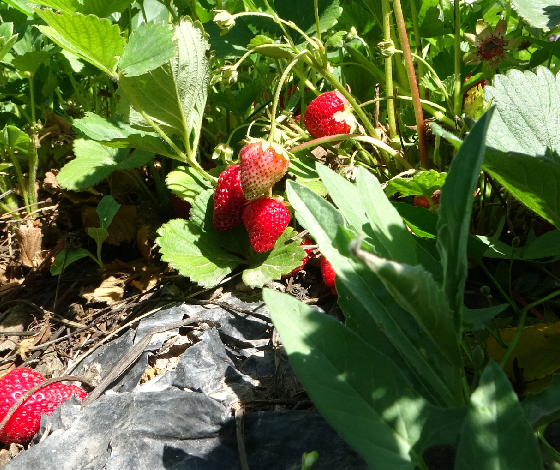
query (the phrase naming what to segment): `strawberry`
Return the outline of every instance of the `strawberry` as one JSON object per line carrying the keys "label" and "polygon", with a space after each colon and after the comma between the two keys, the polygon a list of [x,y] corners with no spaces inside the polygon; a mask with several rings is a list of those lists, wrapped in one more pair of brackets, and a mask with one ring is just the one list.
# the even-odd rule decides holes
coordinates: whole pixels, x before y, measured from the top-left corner
{"label": "strawberry", "polygon": [[338,295],[337,294],[335,283],[335,278],[336,274],[330,262],[323,256],[321,259],[321,272],[324,284],[329,287],[334,295]]}
{"label": "strawberry", "polygon": [[[430,209],[431,205],[426,196],[422,195],[418,195],[414,197],[413,205],[419,207],[423,207],[429,209]],[[431,197],[433,205],[439,205],[440,201],[441,191],[440,189],[434,191]]]}
{"label": "strawberry", "polygon": [[[303,250],[306,252],[306,256],[302,259],[302,261],[301,265],[290,272],[289,274],[284,275],[280,276],[285,279],[291,277],[299,272],[303,269],[307,262],[312,251],[311,247]],[[312,243],[309,237],[304,237],[302,243],[301,241],[300,246],[305,245],[311,245]]]}
{"label": "strawberry", "polygon": [[281,203],[274,199],[268,198],[263,198],[251,202],[245,209],[243,213],[243,221],[249,235],[250,243],[255,252],[260,253],[266,252],[272,249],[276,241],[285,230],[290,220],[290,213],[286,207]]}
{"label": "strawberry", "polygon": [[332,91],[322,94],[310,103],[306,109],[303,120],[306,128],[311,136],[315,138],[338,134],[348,134],[353,132],[356,126],[356,121],[351,111],[350,102],[338,91]]}
{"label": "strawberry", "polygon": [[243,193],[247,200],[255,200],[261,196],[283,177],[287,170],[289,163],[289,158],[286,152],[279,145],[265,141],[261,139],[255,139],[248,142],[241,150],[239,155],[240,167],[240,176]]}
{"label": "strawberry", "polygon": [[[55,408],[65,400],[73,395],[77,396],[83,401],[88,394],[79,387],[72,385],[64,385],[60,383],[54,383],[39,389],[25,400],[0,431],[0,442],[7,443],[23,443],[31,440],[38,431],[40,426],[40,418],[42,414],[50,415],[54,412]],[[15,368],[0,379],[0,421],[6,416],[13,404],[17,402],[25,392],[45,380],[42,375],[28,368]]]}
{"label": "strawberry", "polygon": [[225,170],[220,174],[214,194],[214,204],[213,221],[215,228],[219,231],[226,231],[234,228],[242,222],[243,211],[247,202],[242,190],[240,176],[240,165],[232,165]]}
{"label": "strawberry", "polygon": [[171,196],[171,202],[174,209],[177,217],[187,220],[191,217],[190,216],[191,204],[187,201],[172,193]]}

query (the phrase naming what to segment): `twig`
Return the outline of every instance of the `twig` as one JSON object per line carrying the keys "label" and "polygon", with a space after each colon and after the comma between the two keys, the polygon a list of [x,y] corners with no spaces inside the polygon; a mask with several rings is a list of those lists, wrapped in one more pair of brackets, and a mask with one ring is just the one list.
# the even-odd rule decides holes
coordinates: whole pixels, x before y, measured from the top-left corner
{"label": "twig", "polygon": [[84,407],[88,406],[102,394],[108,386],[127,370],[129,366],[137,360],[151,341],[153,335],[164,332],[169,330],[186,326],[190,324],[202,321],[199,317],[193,317],[159,327],[152,328],[140,341],[129,350],[89,395],[83,403]]}
{"label": "twig", "polygon": [[240,408],[235,411],[236,433],[238,449],[241,467],[242,470],[250,470],[247,457],[244,440],[244,406],[241,404]]}

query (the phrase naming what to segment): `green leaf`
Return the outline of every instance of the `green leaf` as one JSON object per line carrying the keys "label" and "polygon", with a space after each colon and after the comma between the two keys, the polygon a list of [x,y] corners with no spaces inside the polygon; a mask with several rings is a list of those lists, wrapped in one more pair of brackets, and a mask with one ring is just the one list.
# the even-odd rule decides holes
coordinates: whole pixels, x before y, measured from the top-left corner
{"label": "green leaf", "polygon": [[94,239],[97,244],[100,245],[108,238],[109,234],[107,230],[108,229],[103,228],[89,227],[87,232],[90,237]]}
{"label": "green leaf", "polygon": [[178,270],[180,274],[207,288],[213,287],[220,283],[230,272],[243,261],[236,256],[228,253],[216,245],[214,238],[208,236],[196,225],[181,219],[174,219],[160,227],[158,232],[160,236],[155,241],[160,247],[163,261],[167,262],[172,267]]}
{"label": "green leaf", "polygon": [[560,2],[557,0],[511,0],[511,4],[518,14],[532,27],[542,29],[546,31],[554,29],[560,22]]}
{"label": "green leaf", "polygon": [[560,229],[560,195],[557,191],[560,180],[560,164],[534,157],[515,153],[505,153],[492,150],[487,150],[483,169],[502,185],[518,200]]}
{"label": "green leaf", "polygon": [[118,211],[121,205],[115,201],[112,195],[105,195],[101,200],[98,205],[96,212],[98,213],[100,222],[100,227],[103,229],[107,229],[110,225],[114,217]]}
{"label": "green leaf", "polygon": [[51,55],[51,53],[44,51],[30,51],[20,56],[16,57],[12,60],[12,65],[14,65],[18,70],[30,72],[30,73],[34,74],[42,63],[44,63]]}
{"label": "green leaf", "polygon": [[306,252],[300,245],[300,240],[289,242],[290,238],[294,237],[297,233],[293,228],[288,227],[275,243],[274,248],[263,256],[258,256],[256,267],[253,262],[251,267],[244,270],[243,275],[243,280],[246,285],[252,287],[261,287],[268,284],[274,280],[280,279],[282,275],[288,274],[294,269],[300,266],[302,261],[306,257]]}
{"label": "green leaf", "polygon": [[64,188],[74,190],[85,190],[93,186],[101,181],[113,171],[117,169],[126,169],[137,168],[145,165],[153,158],[153,154],[142,150],[136,150],[130,154],[129,149],[117,149],[105,146],[94,141],[81,139],[74,140],[74,151],[76,158],[68,163],[62,168],[57,176],[58,183]]}
{"label": "green leaf", "polygon": [[263,298],[271,312],[271,318],[279,332],[292,366],[317,408],[342,438],[358,451],[372,468],[413,470],[415,462],[408,453],[419,437],[427,403],[410,389],[408,382],[388,357],[377,351],[336,320],[313,309],[288,295],[265,289],[263,293]]}
{"label": "green leaf", "polygon": [[525,247],[523,254],[523,259],[536,259],[560,255],[560,230],[555,230],[546,233],[539,237],[534,241]]}
{"label": "green leaf", "polygon": [[[360,166],[357,173],[357,189],[361,197],[372,230],[378,242],[382,244],[390,260],[415,265],[417,264],[416,244],[411,233],[407,229],[402,218],[386,197],[378,180],[365,168]],[[365,230],[366,234],[370,235],[369,231]]]}
{"label": "green leaf", "polygon": [[417,195],[424,195],[429,198],[435,190],[440,189],[444,184],[447,173],[441,173],[433,170],[427,171],[416,171],[405,176],[399,175],[393,178],[387,182],[386,193],[389,197],[399,192],[401,197]]}
{"label": "green leaf", "polygon": [[525,399],[521,404],[526,417],[533,429],[556,420],[560,418],[560,402],[558,399],[560,392],[560,373],[556,373],[552,375],[552,382],[548,387],[538,393],[528,393]]}
{"label": "green leaf", "polygon": [[13,23],[4,23],[0,25],[0,59],[1,61],[4,57],[11,49],[16,42],[18,38],[18,34],[13,34]]}
{"label": "green leaf", "polygon": [[349,181],[339,175],[329,168],[319,163],[316,163],[316,170],[334,203],[351,226],[358,231],[362,230],[363,225],[368,222],[367,214],[362,201],[362,198],[357,187]]}
{"label": "green leaf", "polygon": [[220,27],[213,22],[204,23],[204,27],[209,36],[209,40],[211,48],[215,53],[217,57],[228,59],[233,59],[240,58],[247,50],[247,46],[254,35],[242,18],[237,18],[235,25],[226,35],[222,35]]}
{"label": "green leaf", "polygon": [[15,126],[7,125],[0,134],[0,144],[3,144],[6,151],[23,155],[28,155],[31,150],[32,141],[28,134],[27,134]]}
{"label": "green leaf", "polygon": [[475,309],[463,308],[463,331],[473,331],[482,330],[486,324],[499,314],[508,308],[510,304],[502,304],[485,308]]}
{"label": "green leaf", "polygon": [[459,347],[461,331],[454,330],[453,323],[453,312],[450,308],[440,285],[436,283],[432,275],[421,266],[412,266],[395,262],[378,257],[362,249],[356,243],[355,248],[355,254],[383,283],[388,292],[402,308],[411,313],[427,337],[431,338],[434,344],[438,346],[442,355],[458,370],[462,369],[461,351]]}
{"label": "green leaf", "polygon": [[94,113],[87,112],[84,118],[73,120],[73,127],[77,129],[87,137],[98,142],[102,142],[107,146],[117,148],[132,148],[139,149],[156,154],[168,156],[172,155],[170,149],[163,143],[161,138],[156,133],[149,133],[135,129],[122,121],[106,119]]}
{"label": "green leaf", "polygon": [[[312,35],[316,33],[316,23],[314,2],[302,2],[298,0],[283,0],[275,3],[277,13],[282,19],[292,21],[308,34]],[[318,7],[319,21],[321,32],[325,32],[336,24],[338,19],[342,12],[341,8],[338,0],[318,0]],[[291,30],[290,33],[295,41],[303,40],[296,32]]]}
{"label": "green leaf", "polygon": [[[142,110],[169,135],[177,135],[184,143],[188,153],[193,153],[197,147],[202,121],[203,113],[207,98],[209,78],[209,67],[206,53],[208,46],[204,31],[198,23],[194,23],[188,18],[184,18],[174,31],[178,49],[174,58],[168,63],[139,77],[122,77],[120,83],[137,111]],[[152,131],[151,126],[137,113],[130,113],[130,125]]]}
{"label": "green leaf", "polygon": [[55,276],[60,274],[63,266],[65,270],[70,264],[83,258],[88,256],[92,256],[90,252],[85,249],[80,248],[76,249],[63,250],[56,256],[50,269],[51,275]]}
{"label": "green leaf", "polygon": [[86,16],[79,13],[72,14],[63,11],[59,14],[49,10],[35,9],[36,13],[46,22],[48,26],[37,26],[43,33],[58,45],[90,63],[116,79],[117,75],[115,71],[118,60],[118,56],[122,56],[125,40],[121,37],[118,25],[113,25],[106,19],[101,19],[92,15]]}
{"label": "green leaf", "polygon": [[83,5],[80,6],[80,12],[86,15],[92,14],[100,18],[106,18],[113,13],[123,13],[133,2],[133,0],[85,0]]}
{"label": "green leaf", "polygon": [[495,363],[490,361],[483,371],[478,388],[472,393],[470,408],[462,430],[461,439],[457,450],[455,470],[494,470],[498,469],[517,470],[542,470],[543,465],[536,438],[509,381],[501,368]]}
{"label": "green leaf", "polygon": [[393,205],[408,226],[416,236],[424,238],[435,239],[437,231],[436,229],[438,216],[429,210],[422,207],[413,206],[407,203],[401,202],[394,202]]}
{"label": "green leaf", "polygon": [[558,75],[554,76],[550,70],[541,66],[536,69],[536,73],[529,71],[509,70],[506,75],[496,75],[492,86],[488,86],[484,89],[485,99],[492,102],[495,106],[495,111],[489,127],[487,146],[503,152],[510,152],[543,158],[560,165],[560,117],[557,112],[560,106],[560,80]]}
{"label": "green leaf", "polygon": [[188,201],[192,204],[196,199],[204,190],[211,189],[211,185],[207,180],[203,178],[194,170],[191,167],[181,166],[167,174],[166,180],[166,184],[169,189],[180,198]]}
{"label": "green leaf", "polygon": [[485,150],[485,139],[492,112],[492,108],[479,119],[466,138],[453,160],[441,193],[438,224],[437,245],[444,271],[444,290],[448,302],[454,313],[454,328],[457,332],[461,327],[461,312],[463,305],[464,286],[467,275],[467,245],[473,200],[473,194],[476,187]]}
{"label": "green leaf", "polygon": [[344,228],[344,218],[331,204],[307,188],[288,180],[287,185],[288,198],[296,212],[296,216],[301,225],[308,230],[317,242],[322,253],[331,263],[337,275],[337,279],[342,282],[368,312],[405,360],[429,393],[426,397],[437,403],[448,404],[460,404],[462,400],[462,392],[459,384],[455,382],[457,373],[440,355],[436,346],[428,339],[422,336],[419,327],[411,315],[400,307],[388,293],[381,281],[368,269],[360,263],[351,259],[348,245],[356,236]]}
{"label": "green leaf", "polygon": [[125,48],[118,65],[121,72],[126,76],[138,76],[162,66],[174,56],[176,51],[176,39],[172,28],[165,24],[152,22],[152,23],[142,23],[137,30],[130,35],[129,41]]}
{"label": "green leaf", "polygon": [[22,13],[30,17],[34,17],[34,11],[29,5],[27,1],[23,0],[1,0],[5,3],[11,6]]}
{"label": "green leaf", "polygon": [[81,3],[77,0],[34,0],[33,4],[34,3],[48,7],[57,10],[63,11],[69,13],[73,13],[81,11]]}

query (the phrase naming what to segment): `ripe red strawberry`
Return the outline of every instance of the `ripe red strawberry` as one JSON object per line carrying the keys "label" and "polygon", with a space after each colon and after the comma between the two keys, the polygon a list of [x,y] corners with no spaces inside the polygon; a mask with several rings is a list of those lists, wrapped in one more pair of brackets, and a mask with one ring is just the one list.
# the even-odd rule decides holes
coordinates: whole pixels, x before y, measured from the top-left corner
{"label": "ripe red strawberry", "polygon": [[[41,414],[51,415],[58,405],[71,396],[76,395],[83,401],[88,394],[79,387],[72,385],[64,385],[60,383],[53,383],[38,390],[25,400],[0,431],[0,442],[7,443],[23,443],[31,440],[38,431],[40,426]],[[39,373],[27,368],[15,368],[0,379],[0,421],[4,418],[12,406],[23,394],[36,385],[44,381],[44,377]]]}
{"label": "ripe red strawberry", "polygon": [[336,274],[330,262],[323,256],[321,259],[321,272],[324,284],[329,287],[334,295],[338,295],[337,294],[335,283],[335,278]]}
{"label": "ripe red strawberry", "polygon": [[354,116],[351,111],[350,102],[338,91],[333,91],[322,94],[310,103],[306,109],[304,116],[304,124],[310,135],[315,138],[338,134],[348,134],[353,132],[356,126],[356,121]]}
{"label": "ripe red strawberry", "polygon": [[276,144],[265,141],[261,139],[256,139],[248,142],[242,149],[239,154],[240,168],[240,176],[243,193],[247,200],[255,200],[261,196],[283,177],[287,170],[289,163],[289,157],[282,147]]}
{"label": "ripe red strawberry", "polygon": [[[306,251],[306,255],[302,260],[302,264],[298,267],[293,270],[288,274],[280,276],[283,278],[287,278],[291,277],[299,272],[303,269],[307,262],[312,251],[312,250],[312,248],[304,249],[305,253]],[[305,245],[311,245],[312,243],[309,237],[305,236],[300,244],[300,246]]]}
{"label": "ripe red strawberry", "polygon": [[243,221],[249,235],[250,243],[255,252],[262,253],[272,249],[276,241],[285,230],[290,220],[290,213],[286,207],[281,203],[274,199],[268,198],[262,198],[249,203],[245,209],[243,215]]}
{"label": "ripe red strawberry", "polygon": [[171,196],[171,202],[174,209],[177,217],[187,220],[191,217],[190,216],[191,204],[187,201],[172,193]]}
{"label": "ripe red strawberry", "polygon": [[226,231],[234,228],[242,222],[243,211],[247,202],[241,187],[240,172],[240,165],[232,165],[225,170],[220,174],[214,194],[214,202],[213,221],[215,228],[219,231]]}

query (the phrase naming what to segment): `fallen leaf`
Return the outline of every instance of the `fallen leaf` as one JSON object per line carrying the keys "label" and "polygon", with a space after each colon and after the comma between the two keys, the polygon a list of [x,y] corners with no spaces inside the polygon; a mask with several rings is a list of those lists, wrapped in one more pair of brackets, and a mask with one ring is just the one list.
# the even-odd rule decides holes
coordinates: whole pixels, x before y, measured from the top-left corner
{"label": "fallen leaf", "polygon": [[[7,332],[23,332],[27,327],[31,320],[28,310],[21,305],[16,305],[4,319],[0,323],[0,330]],[[8,336],[6,339],[0,342],[0,351],[10,350],[15,349],[16,345],[21,337],[17,336]]]}
{"label": "fallen leaf", "polygon": [[112,276],[110,276],[104,280],[98,288],[87,288],[82,290],[79,294],[89,302],[104,302],[110,305],[121,300],[124,294],[124,282]]}
{"label": "fallen leaf", "polygon": [[28,354],[35,345],[35,340],[31,338],[25,338],[27,339],[23,339],[18,343],[17,348],[17,353],[24,361],[27,360]]}
{"label": "fallen leaf", "polygon": [[[532,325],[524,328],[517,346],[506,363],[504,370],[510,379],[515,379],[513,372],[513,360],[517,358],[519,368],[523,370],[523,377],[526,382],[544,378],[560,369],[560,322],[553,323]],[[491,335],[485,342],[487,356],[499,364],[506,352]],[[509,344],[515,334],[516,328],[507,328],[499,330],[500,334],[505,343]]]}
{"label": "fallen leaf", "polygon": [[23,225],[16,228],[16,238],[19,244],[20,248],[21,261],[24,266],[29,267],[35,267],[34,261],[40,256],[41,249],[42,233],[40,228],[34,226],[32,222],[28,221],[27,225]]}

